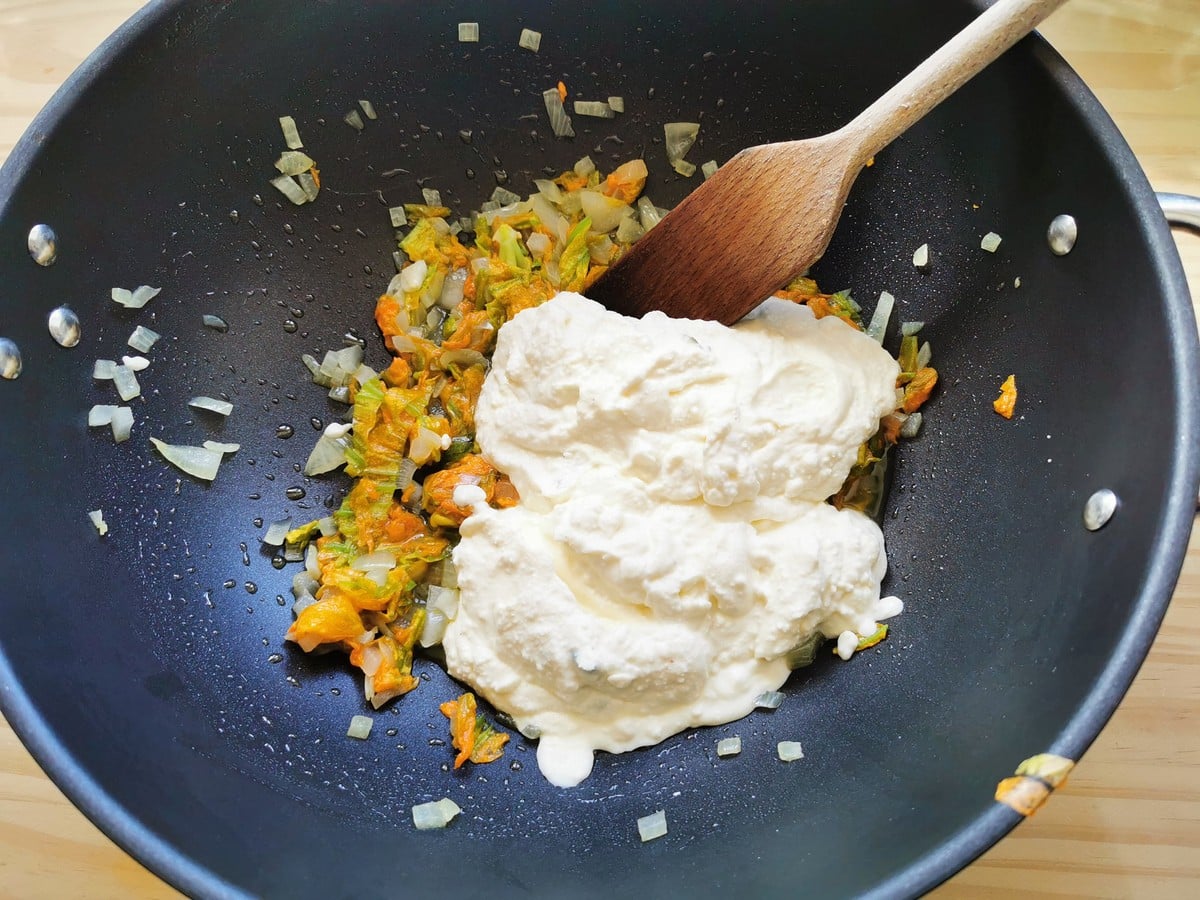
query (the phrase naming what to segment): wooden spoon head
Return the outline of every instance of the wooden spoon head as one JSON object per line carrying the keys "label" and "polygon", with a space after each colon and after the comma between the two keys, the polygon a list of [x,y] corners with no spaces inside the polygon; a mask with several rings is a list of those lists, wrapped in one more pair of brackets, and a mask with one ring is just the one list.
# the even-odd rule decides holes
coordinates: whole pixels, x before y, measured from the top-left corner
{"label": "wooden spoon head", "polygon": [[673,317],[711,319],[731,325],[819,259],[830,241],[861,160],[838,133],[809,140],[763,145],[741,151],[633,245],[631,249],[589,289],[588,295],[609,309],[638,317],[654,309]]}

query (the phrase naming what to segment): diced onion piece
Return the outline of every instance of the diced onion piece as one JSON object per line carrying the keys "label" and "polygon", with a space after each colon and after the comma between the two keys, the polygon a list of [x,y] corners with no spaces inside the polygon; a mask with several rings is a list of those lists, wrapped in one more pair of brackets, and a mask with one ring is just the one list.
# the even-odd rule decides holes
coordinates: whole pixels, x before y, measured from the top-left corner
{"label": "diced onion piece", "polygon": [[297,176],[297,181],[307,200],[310,202],[316,199],[319,193],[319,186],[316,181],[311,172],[304,172]]}
{"label": "diced onion piece", "polygon": [[343,121],[358,131],[362,131],[364,127],[364,123],[358,109],[351,109],[344,117]]}
{"label": "diced onion piece", "polygon": [[141,285],[133,291],[121,288],[111,288],[111,296],[114,301],[127,308],[140,309],[161,292],[161,288],[156,288],[145,285]]}
{"label": "diced onion piece", "polygon": [[229,454],[234,453],[240,450],[241,445],[237,443],[230,443],[207,440],[202,443],[202,448],[222,454]]}
{"label": "diced onion piece", "polygon": [[469,367],[475,365],[488,365],[488,360],[481,352],[468,348],[445,351],[437,360],[439,367],[445,370],[452,366]]}
{"label": "diced onion piece", "polygon": [[376,120],[378,117],[371,101],[363,99],[359,99],[358,103],[363,112],[369,120]]}
{"label": "diced onion piece", "polygon": [[665,149],[668,162],[673,165],[684,158],[696,141],[700,127],[699,123],[679,122],[664,124]]}
{"label": "diced onion piece", "polygon": [[924,326],[924,321],[910,321],[901,323],[901,334],[905,336],[916,335]]}
{"label": "diced onion piece", "polygon": [[336,521],[331,515],[318,520],[317,526],[322,536],[328,537],[337,534],[338,528]]}
{"label": "diced onion piece", "polygon": [[202,324],[205,326],[222,333],[227,332],[229,328],[228,323],[222,318],[218,316],[205,313],[202,317]]}
{"label": "diced onion piece", "polygon": [[119,406],[113,411],[111,425],[114,441],[119,444],[129,439],[134,421],[132,409],[125,406]]}
{"label": "diced onion piece", "polygon": [[400,461],[397,472],[397,482],[396,491],[401,492],[407,488],[412,484],[414,476],[418,467],[413,460],[406,458]]}
{"label": "diced onion piece", "polygon": [[1021,280],[1020,276],[1014,277],[1013,286],[1015,288],[1020,288],[1021,284]]}
{"label": "diced onion piece", "polygon": [[113,381],[119,395],[123,401],[128,401],[140,395],[140,386],[133,371],[122,364],[114,369]]}
{"label": "diced onion piece", "polygon": [[414,825],[419,830],[430,830],[443,828],[462,812],[459,806],[447,797],[438,801],[414,805],[412,811]]}
{"label": "diced onion piece", "polygon": [[200,479],[211,481],[215,478],[222,460],[222,453],[203,447],[172,445],[152,437],[150,441],[167,461],[184,472]]}
{"label": "diced onion piece", "polygon": [[419,644],[424,648],[429,648],[441,643],[448,623],[446,617],[442,612],[435,610],[427,610],[421,633],[418,639]]}
{"label": "diced onion piece", "polygon": [[514,192],[501,186],[497,186],[493,191],[490,199],[499,203],[503,206],[521,202],[523,198],[521,195]]}
{"label": "diced onion piece", "polygon": [[523,28],[519,37],[519,47],[535,52],[539,52],[542,33]]}
{"label": "diced onion piece", "polygon": [[391,225],[395,228],[399,228],[407,226],[408,222],[406,214],[403,206],[395,206],[388,209]]}
{"label": "diced onion piece", "polygon": [[112,380],[117,363],[113,360],[97,359],[94,364],[93,374],[93,378],[97,380]]}
{"label": "diced onion piece", "polygon": [[919,347],[916,363],[918,370],[926,367],[930,364],[932,356],[932,350],[928,340]]}
{"label": "diced onion piece", "polygon": [[620,96],[611,96],[607,98],[607,103],[612,110],[617,113],[624,113],[625,109],[624,98]]}
{"label": "diced onion piece", "polygon": [[291,526],[292,519],[289,517],[272,523],[262,538],[262,543],[271,546],[278,547],[283,545],[286,536]]}
{"label": "diced onion piece", "polygon": [[438,190],[429,188],[422,188],[422,194],[425,205],[433,207],[440,207],[442,204],[440,193]]}
{"label": "diced onion piece", "polygon": [[223,416],[227,416],[232,412],[234,407],[232,403],[225,401],[205,396],[196,396],[189,400],[188,405],[195,408],[213,412]]}
{"label": "diced onion piece", "polygon": [[784,762],[790,762],[805,758],[804,757],[801,743],[797,741],[780,741],[777,745],[777,753],[780,760]]}
{"label": "diced onion piece", "polygon": [[295,176],[307,171],[315,165],[315,161],[305,153],[301,151],[289,150],[282,153],[274,165],[283,175]]}
{"label": "diced onion piece", "polygon": [[292,203],[298,206],[308,202],[308,198],[301,186],[290,176],[282,175],[270,180],[270,184],[278,190]]}
{"label": "diced onion piece", "polygon": [[692,177],[695,173],[697,167],[692,163],[681,159],[672,163],[672,167],[677,173],[686,178]]}
{"label": "diced onion piece", "polygon": [[598,101],[583,101],[577,100],[573,102],[573,107],[575,114],[585,116],[608,119],[613,118],[615,114],[611,107],[606,102]]}
{"label": "diced onion piece", "polygon": [[895,297],[886,291],[882,291],[876,307],[865,333],[878,343],[882,344],[895,303]]}
{"label": "diced onion piece", "polygon": [[144,353],[149,351],[154,344],[161,336],[152,330],[140,325],[138,325],[128,339],[127,344],[134,349]]}
{"label": "diced onion piece", "polygon": [[363,740],[368,738],[373,726],[373,718],[361,715],[354,715],[351,720],[347,732],[347,737]]}
{"label": "diced onion piece", "polygon": [[638,218],[630,209],[622,218],[617,228],[615,236],[617,241],[621,243],[632,243],[641,237],[646,232],[640,223]]}
{"label": "diced onion piece", "polygon": [[479,24],[476,22],[461,22],[457,24],[458,34],[458,42],[479,42]]}
{"label": "diced onion piece", "polygon": [[650,815],[638,818],[637,826],[641,842],[647,842],[662,837],[668,833],[666,819],[664,810],[660,810]]}
{"label": "diced onion piece", "polygon": [[407,456],[420,466],[425,464],[439,454],[442,447],[442,437],[439,433],[419,425],[416,436],[411,441]]}
{"label": "diced onion piece", "polygon": [[913,265],[918,268],[924,268],[928,266],[929,262],[929,248],[927,242],[919,247],[914,253],[912,259]]}
{"label": "diced onion piece", "polygon": [[88,427],[99,427],[111,424],[114,411],[118,408],[114,405],[98,405],[93,406],[89,411],[88,416]]}
{"label": "diced onion piece", "polygon": [[279,118],[279,123],[282,131],[286,146],[290,149],[295,150],[303,147],[294,118],[290,116],[284,116]]}
{"label": "diced onion piece", "polygon": [[449,588],[432,584],[427,587],[428,592],[426,603],[427,610],[440,612],[448,621],[453,621],[457,618],[460,600],[460,594],[457,588]]}
{"label": "diced onion piece", "polygon": [[108,532],[108,526],[104,519],[102,510],[99,509],[90,511],[88,514],[99,535],[104,537]]}
{"label": "diced onion piece", "polygon": [[840,633],[837,639],[836,650],[836,654],[843,660],[849,660],[857,648],[859,639],[857,634],[849,629]]}
{"label": "diced onion piece", "polygon": [[662,220],[662,215],[658,209],[648,197],[644,195],[638,199],[637,205],[637,209],[641,225],[644,231],[648,231]]}
{"label": "diced onion piece", "polygon": [[579,197],[584,215],[592,220],[591,230],[597,233],[604,234],[615,230],[620,224],[623,217],[631,209],[628,205],[616,198],[607,196],[596,190],[584,189],[579,192]]}
{"label": "diced onion piece", "polygon": [[576,161],[572,169],[576,175],[583,177],[587,177],[598,170],[590,156],[585,156]]}
{"label": "diced onion piece", "polygon": [[742,748],[742,744],[740,736],[734,736],[734,737],[723,739],[717,742],[716,749],[716,753],[718,757],[728,757],[740,754]]}
{"label": "diced onion piece", "polygon": [[552,242],[548,236],[540,232],[532,232],[526,240],[526,245],[531,254],[536,258],[542,257],[550,248]]}
{"label": "diced onion piece", "polygon": [[135,373],[147,369],[150,364],[149,360],[141,356],[132,356],[126,355],[122,357],[122,364]]}
{"label": "diced onion piece", "polygon": [[310,476],[322,474],[335,470],[346,463],[345,452],[350,442],[346,436],[331,437],[327,434],[323,434],[317,441],[304,466],[304,474]]}
{"label": "diced onion piece", "polygon": [[405,268],[400,274],[400,287],[403,292],[408,293],[416,291],[420,289],[427,275],[429,265],[423,260],[418,260]]}
{"label": "diced onion piece", "polygon": [[572,126],[570,117],[566,112],[563,106],[562,100],[556,88],[552,88],[543,92],[544,104],[547,112],[552,130],[556,137],[574,137],[575,133]]}
{"label": "diced onion piece", "polygon": [[922,414],[918,411],[911,414],[906,418],[901,427],[899,433],[901,437],[910,439],[916,437],[919,432],[923,419]]}
{"label": "diced onion piece", "polygon": [[132,292],[127,289],[115,287],[111,289],[111,297],[113,301],[124,307],[129,307],[132,297]]}
{"label": "diced onion piece", "polygon": [[559,204],[563,202],[564,198],[562,190],[552,180],[546,179],[534,179],[534,185],[542,196],[548,201],[553,204]]}
{"label": "diced onion piece", "polygon": [[1001,236],[994,232],[988,232],[981,240],[980,247],[987,252],[994,253],[1000,245],[1002,240]]}
{"label": "diced onion piece", "polygon": [[755,707],[763,709],[778,709],[782,703],[784,698],[784,694],[778,691],[764,691],[755,700]]}
{"label": "diced onion piece", "polygon": [[700,167],[703,178],[707,180],[715,174],[719,167],[715,160],[711,160],[704,163]]}
{"label": "diced onion piece", "polygon": [[351,567],[363,572],[367,572],[378,569],[389,571],[395,568],[397,561],[393,553],[384,550],[380,550],[358,556],[350,563]]}
{"label": "diced onion piece", "polygon": [[397,251],[393,251],[392,256],[394,267],[397,272],[401,271],[404,265],[405,257],[398,249]]}

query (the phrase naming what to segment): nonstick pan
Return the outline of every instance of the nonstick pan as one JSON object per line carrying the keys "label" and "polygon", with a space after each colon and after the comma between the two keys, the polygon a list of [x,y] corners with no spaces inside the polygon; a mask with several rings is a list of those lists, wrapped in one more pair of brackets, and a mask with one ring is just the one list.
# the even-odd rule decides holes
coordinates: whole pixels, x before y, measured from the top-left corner
{"label": "nonstick pan", "polygon": [[[889,289],[932,342],[944,378],[921,435],[899,454],[883,521],[892,566],[885,587],[908,604],[887,642],[846,666],[827,658],[792,679],[780,710],[599,761],[592,779],[570,792],[548,787],[519,738],[498,765],[451,772],[439,704],[456,688],[434,663],[419,663],[423,686],[378,716],[370,741],[347,741],[346,722],[364,709],[358,679],[338,657],[308,657],[283,644],[290,576],[258,548],[264,521],[318,514],[347,487],[340,477],[306,480],[297,473],[322,423],[345,412],[309,383],[299,355],[339,347],[348,331],[366,338],[368,362],[383,363],[370,312],[393,267],[387,208],[435,186],[454,209],[475,208],[500,180],[516,190],[588,153],[603,166],[644,153],[656,202],[676,203],[692,184],[671,174],[659,141],[663,121],[700,121],[696,159],[725,160],[743,145],[823,133],[844,121],[978,12],[962,0],[892,3],[643,4],[319,2],[152,3],[96,53],[40,116],[0,173],[0,332],[23,350],[21,378],[0,384],[3,566],[10,587],[0,607],[3,712],[61,787],[119,843],[177,887],[196,895],[778,896],[918,893],[950,875],[1015,825],[1017,814],[992,800],[996,783],[1036,752],[1079,758],[1117,704],[1154,636],[1181,562],[1197,490],[1196,331],[1179,262],[1150,188],[1111,122],[1063,62],[1038,38],[1025,41],[884,154],[861,178],[817,278],[867,300]],[[112,396],[90,378],[94,358],[117,356],[137,323],[160,331],[131,442],[119,445],[85,426],[87,408]],[[277,201],[267,183],[280,145],[277,116],[294,115],[324,176],[319,201],[298,210]],[[539,94],[562,78],[578,97],[626,96],[627,114],[611,121],[576,118],[573,142],[552,138]],[[169,470],[148,445],[150,435],[189,444],[209,438],[242,443],[211,487]],[[447,795],[465,811],[444,833],[415,833],[408,808]],[[46,336],[46,314],[65,300],[82,318],[83,343],[64,351]],[[59,261],[45,269],[28,259],[25,235],[38,222],[57,231]],[[1076,217],[1081,239],[1065,258],[1048,252],[1044,230],[1060,212]],[[185,406],[193,394],[224,394],[237,406],[223,426],[200,419]],[[1119,498],[1112,521],[1094,533],[1081,524],[1086,499],[1105,487]],[[1012,372],[1023,386],[1019,417],[1007,422],[990,412],[997,387]],[[164,291],[141,313],[115,307],[109,289],[148,283]],[[635,818],[665,808],[669,835],[641,846]],[[364,97],[381,113],[359,133],[341,119]],[[803,764],[778,764],[772,748],[785,738],[804,741]],[[479,21],[483,41],[469,48],[455,40],[457,21]],[[747,751],[718,762],[715,740],[738,733]],[[935,254],[927,275],[911,267],[912,249],[927,241]],[[538,54],[516,47],[521,26],[544,33]],[[111,531],[101,540],[86,515],[101,507]],[[987,230],[1004,236],[997,254],[978,249]],[[201,325],[205,313],[228,321],[224,334]]]}

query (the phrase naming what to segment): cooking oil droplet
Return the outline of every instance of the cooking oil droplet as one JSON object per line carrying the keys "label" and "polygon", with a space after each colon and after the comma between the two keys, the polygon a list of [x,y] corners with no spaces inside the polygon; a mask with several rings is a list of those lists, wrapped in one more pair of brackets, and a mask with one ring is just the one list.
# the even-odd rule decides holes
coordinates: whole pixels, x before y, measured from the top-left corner
{"label": "cooking oil droplet", "polygon": [[257,593],[258,589],[257,583],[252,582],[248,581],[244,583],[244,589],[248,594],[253,595]]}
{"label": "cooking oil droplet", "polygon": [[278,426],[275,432],[275,436],[280,439],[288,439],[292,437],[295,432],[291,425],[283,424]]}
{"label": "cooking oil droplet", "polygon": [[245,567],[250,565],[250,558],[248,552],[248,548],[247,543],[243,542],[239,544],[239,548],[241,551],[242,559],[242,563]]}
{"label": "cooking oil droplet", "polygon": [[292,319],[286,319],[283,323],[283,330],[288,333],[295,333],[298,329],[298,324]]}
{"label": "cooking oil droplet", "polygon": [[316,417],[310,418],[310,423],[314,430],[320,431],[324,428],[323,423],[321,419]]}
{"label": "cooking oil droplet", "polygon": [[[277,605],[281,606],[281,607],[286,605],[286,601],[283,595],[277,595],[276,598]],[[277,567],[282,569],[282,566]]]}
{"label": "cooking oil droplet", "polygon": [[520,771],[523,767],[519,761],[515,760],[510,764],[510,769],[515,772],[516,771]]}
{"label": "cooking oil droplet", "polygon": [[261,528],[264,523],[264,519],[261,517],[255,517],[253,520],[253,524],[255,528]]}
{"label": "cooking oil droplet", "polygon": [[253,195],[253,202],[257,205],[261,207],[264,203],[263,198],[257,193]]}
{"label": "cooking oil droplet", "polygon": [[229,219],[234,223],[238,222],[239,218],[238,210],[234,209],[229,212]]}
{"label": "cooking oil droplet", "polygon": [[306,496],[306,490],[302,487],[297,486],[295,487],[290,487],[284,492],[288,500],[296,501],[302,499]]}
{"label": "cooking oil droplet", "polygon": [[232,589],[236,585],[236,581],[233,579],[228,579],[223,582],[223,587],[226,589]]}
{"label": "cooking oil droplet", "polygon": [[331,695],[336,696],[340,696],[342,692],[340,689],[335,687],[330,689]]}
{"label": "cooking oil droplet", "polygon": [[274,556],[271,560],[271,564],[274,569],[279,570],[283,569],[287,563],[283,556]]}
{"label": "cooking oil droplet", "polygon": [[272,664],[276,664],[280,663],[283,659],[283,655],[278,653],[274,653],[267,657],[268,663]]}
{"label": "cooking oil droplet", "polygon": [[438,747],[445,746],[445,741],[441,739],[437,738],[431,738],[428,742],[429,746]]}
{"label": "cooking oil droplet", "polygon": [[385,733],[387,737],[395,737],[398,733],[398,729],[394,728],[388,728]]}
{"label": "cooking oil droplet", "polygon": [[285,233],[290,235],[294,233],[293,226],[289,223],[285,223],[283,226],[283,230]]}
{"label": "cooking oil droplet", "polygon": [[205,591],[203,595],[205,602],[206,606],[210,608],[214,608],[214,604],[211,597],[211,591]]}

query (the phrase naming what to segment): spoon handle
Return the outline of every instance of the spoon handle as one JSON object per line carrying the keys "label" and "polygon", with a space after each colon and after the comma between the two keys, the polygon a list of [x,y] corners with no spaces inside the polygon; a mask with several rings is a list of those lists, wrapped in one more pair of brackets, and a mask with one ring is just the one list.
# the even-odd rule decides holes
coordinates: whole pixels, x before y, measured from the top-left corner
{"label": "spoon handle", "polygon": [[856,140],[861,164],[884,148],[1029,32],[1067,0],[998,0],[994,4],[925,60],[915,69],[849,123],[842,131]]}

